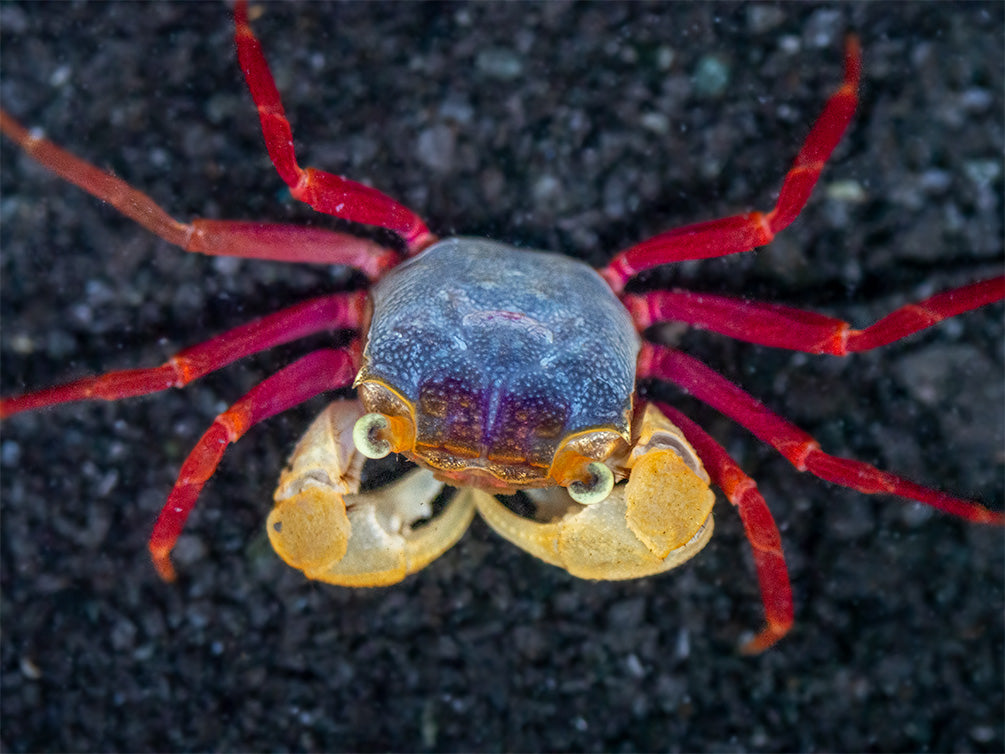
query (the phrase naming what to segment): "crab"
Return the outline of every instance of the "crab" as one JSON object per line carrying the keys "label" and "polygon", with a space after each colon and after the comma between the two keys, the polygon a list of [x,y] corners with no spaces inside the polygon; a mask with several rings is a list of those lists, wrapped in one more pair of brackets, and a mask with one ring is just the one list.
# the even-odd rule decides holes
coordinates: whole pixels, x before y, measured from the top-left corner
{"label": "crab", "polygon": [[[1005,275],[937,294],[859,330],[840,320],[793,308],[678,290],[626,291],[638,274],[661,265],[745,252],[767,244],[799,215],[856,108],[861,67],[859,44],[853,36],[846,44],[844,77],[800,149],[773,208],[673,229],[622,251],[599,271],[561,254],[520,249],[495,241],[465,237],[437,238],[414,212],[371,187],[297,163],[287,117],[243,0],[234,9],[238,58],[259,115],[269,157],[292,195],[320,212],[395,234],[397,245],[386,246],[360,234],[260,222],[174,219],[140,191],[68,153],[0,111],[0,130],[32,158],[187,252],[350,266],[371,281],[369,290],[337,292],[297,304],[181,352],[159,367],[114,372],[0,400],[0,417],[81,399],[117,400],[183,385],[253,353],[321,332],[352,329],[358,336],[347,348],[315,350],[266,379],[216,418],[184,463],[149,540],[154,566],[165,581],[176,577],[169,555],[206,481],[212,476],[225,450],[255,424],[324,392],[355,386],[357,400],[336,400],[310,425],[281,475],[265,529],[279,557],[309,578],[346,586],[389,586],[426,566],[460,539],[476,512],[500,535],[554,566],[586,579],[631,579],[668,571],[699,553],[713,533],[714,484],[737,509],[752,549],[767,625],[742,648],[759,653],[788,633],[793,621],[792,595],[777,527],[756,485],[713,438],[673,406],[648,398],[639,381],[669,381],[728,416],[780,451],[798,469],[852,489],[913,499],[976,523],[1002,525],[1005,516],[976,503],[926,488],[862,462],[827,455],[813,439],[690,355],[644,336],[660,323],[677,322],[766,346],[841,356],[886,345],[950,317],[1005,298]],[[386,488],[359,491],[365,462],[398,452],[417,467]],[[521,516],[497,496],[522,494],[534,513]],[[444,486],[460,488],[443,504]]]}

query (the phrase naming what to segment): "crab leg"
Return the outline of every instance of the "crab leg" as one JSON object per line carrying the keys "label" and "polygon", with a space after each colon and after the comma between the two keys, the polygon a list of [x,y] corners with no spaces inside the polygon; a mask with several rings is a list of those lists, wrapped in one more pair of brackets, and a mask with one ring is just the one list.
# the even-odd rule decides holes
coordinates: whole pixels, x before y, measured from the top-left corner
{"label": "crab leg", "polygon": [[681,412],[662,402],[654,402],[661,412],[678,427],[697,452],[713,483],[719,487],[739,512],[753,555],[765,612],[767,626],[754,637],[743,645],[742,651],[749,654],[760,653],[771,646],[788,632],[793,622],[793,598],[779,532],[771,513],[755,483],[713,438]]}
{"label": "crab leg", "polygon": [[867,328],[855,331],[847,322],[813,312],[775,304],[756,302],[679,290],[650,292],[624,296],[622,300],[629,309],[640,331],[656,323],[670,320],[683,322],[740,340],[766,346],[841,356],[884,346],[957,315],[1005,298],[1005,275],[937,294],[920,302],[903,306]]}
{"label": "crab leg", "polygon": [[763,404],[695,358],[668,347],[645,343],[640,353],[638,371],[640,377],[652,377],[669,380],[745,427],[761,440],[773,446],[800,471],[807,471],[820,478],[868,494],[891,494],[915,500],[975,523],[1005,524],[1005,513],[992,511],[979,504],[924,487],[856,460],[835,457],[822,452],[812,436],[771,412]]}
{"label": "crab leg", "polygon": [[149,549],[159,574],[165,581],[174,581],[175,572],[170,560],[170,553],[205,483],[214,473],[228,445],[237,441],[256,423],[287,410],[323,392],[345,386],[353,379],[355,370],[352,357],[347,351],[326,349],[313,352],[281,370],[260,383],[223,413],[216,417],[212,425],[200,439],[183,464],[177,480],[156,522],[149,543]]}
{"label": "crab leg", "polygon": [[113,207],[159,237],[187,251],[216,256],[231,256],[291,262],[347,265],[359,270],[373,281],[399,261],[398,254],[372,241],[340,232],[288,225],[255,222],[196,219],[189,223],[183,223],[171,217],[147,195],[120,179],[67,152],[46,139],[30,132],[4,111],[0,110],[0,130],[36,161],[62,178]]}
{"label": "crab leg", "polygon": [[754,212],[690,225],[665,232],[619,253],[601,273],[616,293],[620,293],[629,279],[642,271],[661,265],[678,261],[718,257],[749,250],[769,243],[776,234],[791,224],[802,210],[827,160],[846,129],[856,107],[861,67],[858,37],[850,36],[846,45],[844,82],[829,99],[786,176],[775,207],[768,213]]}
{"label": "crab leg", "polygon": [[158,367],[115,371],[82,379],[15,397],[0,399],[0,420],[20,412],[57,404],[83,400],[114,400],[147,394],[174,387],[181,387],[196,379],[249,355],[320,331],[357,328],[361,320],[366,294],[362,292],[333,294],[304,302],[235,328],[201,344],[183,350]]}
{"label": "crab leg", "polygon": [[301,168],[296,162],[291,126],[286,116],[278,91],[259,42],[248,24],[247,0],[238,0],[234,7],[235,39],[239,62],[259,115],[268,153],[279,175],[289,187],[293,196],[321,212],[354,222],[382,227],[394,232],[404,240],[410,254],[418,253],[436,240],[422,220],[412,211],[375,189],[339,176],[312,168]]}

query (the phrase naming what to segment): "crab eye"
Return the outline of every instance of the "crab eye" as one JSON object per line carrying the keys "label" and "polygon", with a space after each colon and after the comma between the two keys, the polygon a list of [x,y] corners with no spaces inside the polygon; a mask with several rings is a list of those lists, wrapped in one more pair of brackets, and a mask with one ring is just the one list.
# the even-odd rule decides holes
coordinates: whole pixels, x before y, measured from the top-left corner
{"label": "crab eye", "polygon": [[569,495],[576,502],[582,505],[589,505],[601,502],[609,496],[614,487],[614,476],[609,467],[595,460],[587,465],[586,470],[590,476],[589,480],[585,482],[577,481],[571,482],[567,488]]}
{"label": "crab eye", "polygon": [[371,459],[379,459],[388,455],[392,449],[392,445],[387,437],[390,424],[387,417],[378,413],[368,413],[359,418],[354,424],[352,437],[356,449],[363,455]]}

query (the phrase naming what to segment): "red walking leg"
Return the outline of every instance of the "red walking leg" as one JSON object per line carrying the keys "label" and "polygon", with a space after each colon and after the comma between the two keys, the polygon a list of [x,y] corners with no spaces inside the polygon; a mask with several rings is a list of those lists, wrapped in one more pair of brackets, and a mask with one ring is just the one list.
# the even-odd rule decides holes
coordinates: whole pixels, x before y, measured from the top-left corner
{"label": "red walking leg", "polygon": [[763,404],[695,358],[673,349],[645,342],[639,357],[638,376],[665,379],[679,386],[698,399],[723,413],[745,427],[761,440],[773,446],[800,471],[808,471],[819,478],[869,494],[891,494],[914,500],[975,523],[1005,525],[1005,513],[992,511],[979,504],[924,487],[859,461],[831,456],[821,451],[818,444],[810,435],[768,410]]}
{"label": "red walking leg", "polygon": [[177,480],[157,520],[149,542],[149,547],[155,567],[165,581],[174,581],[175,572],[170,559],[170,553],[205,483],[214,473],[228,445],[234,443],[258,422],[289,409],[323,392],[345,386],[353,379],[355,371],[352,356],[345,350],[320,350],[307,355],[263,381],[218,417],[195,446],[183,464]]}
{"label": "red walking leg", "polygon": [[759,653],[770,647],[789,631],[793,622],[793,599],[779,531],[763,497],[754,482],[713,438],[689,418],[665,403],[655,402],[656,406],[681,430],[690,444],[695,448],[714,484],[719,487],[739,512],[747,538],[752,549],[767,624],[763,630],[743,645],[742,652],[749,654]]}
{"label": "red walking leg", "polygon": [[249,25],[246,0],[238,0],[234,8],[235,38],[239,62],[259,115],[268,153],[281,178],[289,186],[293,196],[321,212],[354,222],[382,227],[395,232],[404,240],[411,254],[418,253],[436,240],[421,219],[411,210],[373,188],[314,168],[303,169],[297,164],[292,139],[292,130],[260,44]]}
{"label": "red walking leg", "polygon": [[291,262],[349,265],[375,280],[399,261],[399,254],[372,241],[344,233],[298,226],[252,222],[197,219],[189,223],[183,223],[171,217],[148,196],[120,179],[67,152],[46,139],[32,134],[4,111],[0,110],[0,131],[20,146],[29,156],[62,178],[110,205],[159,237],[187,251],[216,256],[229,256]]}
{"label": "red walking leg", "polygon": [[790,224],[802,210],[827,160],[846,129],[857,105],[861,64],[858,38],[851,36],[846,43],[844,83],[830,98],[803,145],[792,167],[786,175],[775,207],[768,213],[755,212],[699,223],[668,231],[619,253],[601,273],[616,292],[620,293],[629,279],[640,272],[656,266],[679,261],[717,257],[750,250],[769,243],[775,235]]}
{"label": "red walking leg", "polygon": [[20,412],[80,400],[114,400],[152,393],[172,387],[180,387],[204,375],[251,354],[325,330],[351,329],[358,328],[362,319],[366,296],[363,292],[333,294],[301,303],[233,329],[204,343],[183,350],[159,367],[117,371],[76,381],[11,398],[0,399],[0,419]]}
{"label": "red walking leg", "polygon": [[755,344],[807,352],[842,356],[883,346],[957,315],[1005,298],[1005,275],[941,293],[919,302],[901,307],[869,327],[861,330],[852,329],[847,322],[816,313],[776,304],[756,302],[679,290],[650,292],[624,296],[622,300],[629,309],[640,331],[658,322],[678,321]]}

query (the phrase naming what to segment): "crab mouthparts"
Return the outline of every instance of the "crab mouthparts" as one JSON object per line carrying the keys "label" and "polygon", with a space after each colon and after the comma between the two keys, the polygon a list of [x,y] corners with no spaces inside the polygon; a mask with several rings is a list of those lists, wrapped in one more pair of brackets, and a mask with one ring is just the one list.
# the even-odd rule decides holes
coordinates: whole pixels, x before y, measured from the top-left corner
{"label": "crab mouthparts", "polygon": [[554,484],[549,479],[549,465],[536,463],[525,457],[512,457],[500,458],[485,452],[484,448],[476,450],[452,446],[444,447],[416,443],[412,451],[404,453],[411,460],[431,470],[438,479],[457,487],[469,486],[492,492],[512,491],[522,488]]}
{"label": "crab mouthparts", "polygon": [[455,487],[474,487],[491,493],[502,494],[515,492],[518,487],[498,477],[490,471],[484,468],[475,467],[457,471],[446,471],[437,469],[433,467],[429,467],[433,472],[434,477],[443,482]]}

